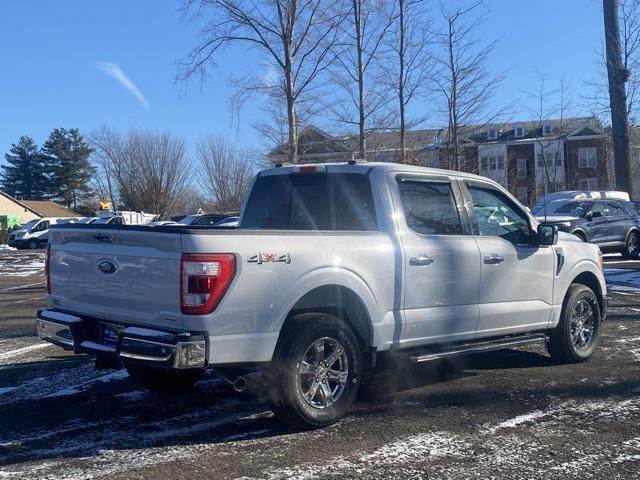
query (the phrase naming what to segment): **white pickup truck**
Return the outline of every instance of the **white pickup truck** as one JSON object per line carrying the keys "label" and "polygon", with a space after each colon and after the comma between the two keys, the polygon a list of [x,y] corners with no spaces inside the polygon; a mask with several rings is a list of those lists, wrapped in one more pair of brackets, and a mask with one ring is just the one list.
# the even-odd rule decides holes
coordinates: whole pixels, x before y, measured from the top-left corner
{"label": "white pickup truck", "polygon": [[175,225],[151,227],[72,224],[52,227],[46,268],[49,307],[36,313],[39,337],[76,352],[96,355],[99,365],[124,365],[137,382],[156,389],[192,386],[209,367],[242,390],[245,374],[259,369],[269,376],[270,403],[276,415],[290,423],[323,427],[343,417],[353,402],[364,371],[374,367],[378,355],[400,355],[414,363],[542,341],[557,361],[581,362],[593,355],[608,304],[599,248],[539,222],[503,188],[489,179],[463,173],[386,163],[352,163],[284,166],[259,172],[241,214],[238,230]]}

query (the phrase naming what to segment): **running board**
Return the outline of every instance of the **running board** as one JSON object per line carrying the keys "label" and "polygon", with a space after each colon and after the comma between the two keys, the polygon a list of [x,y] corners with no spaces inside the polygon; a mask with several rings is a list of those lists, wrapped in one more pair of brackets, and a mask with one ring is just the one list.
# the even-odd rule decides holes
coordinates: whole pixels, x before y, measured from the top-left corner
{"label": "running board", "polygon": [[409,357],[411,363],[422,363],[442,359],[455,357],[465,355],[482,353],[509,347],[546,342],[549,338],[543,334],[531,334],[529,335],[503,338],[489,341],[456,345],[447,350],[419,354]]}

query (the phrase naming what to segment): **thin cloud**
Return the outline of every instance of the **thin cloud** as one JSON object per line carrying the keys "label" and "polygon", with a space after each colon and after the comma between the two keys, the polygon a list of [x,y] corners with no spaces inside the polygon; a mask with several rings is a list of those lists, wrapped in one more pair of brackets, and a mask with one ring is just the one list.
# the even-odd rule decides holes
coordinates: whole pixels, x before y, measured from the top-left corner
{"label": "thin cloud", "polygon": [[110,62],[98,62],[95,66],[117,81],[127,90],[136,97],[142,107],[149,111],[150,107],[150,104],[142,92],[117,64]]}

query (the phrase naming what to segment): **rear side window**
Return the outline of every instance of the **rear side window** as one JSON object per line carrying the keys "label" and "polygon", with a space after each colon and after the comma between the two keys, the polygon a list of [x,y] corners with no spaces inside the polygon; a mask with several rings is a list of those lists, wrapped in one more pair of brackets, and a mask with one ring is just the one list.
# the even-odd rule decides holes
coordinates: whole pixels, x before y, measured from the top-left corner
{"label": "rear side window", "polygon": [[378,228],[370,183],[368,175],[349,173],[302,173],[298,174],[271,175],[258,178],[251,192],[239,228],[258,229],[317,230],[377,231]]}
{"label": "rear side window", "polygon": [[398,185],[402,206],[407,224],[415,232],[424,235],[462,235],[462,227],[450,184],[434,182],[401,179]]}

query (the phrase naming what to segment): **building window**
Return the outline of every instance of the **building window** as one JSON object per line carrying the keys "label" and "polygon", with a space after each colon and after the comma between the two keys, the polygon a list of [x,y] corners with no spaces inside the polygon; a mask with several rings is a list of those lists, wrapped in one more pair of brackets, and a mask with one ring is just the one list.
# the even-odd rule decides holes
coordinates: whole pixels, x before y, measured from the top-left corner
{"label": "building window", "polygon": [[543,135],[551,135],[551,130],[552,132],[551,125],[549,124],[544,124],[542,128]]}
{"label": "building window", "polygon": [[[517,197],[520,202],[524,205],[527,205],[528,201],[528,191],[527,187],[519,187],[517,190]],[[521,160],[525,160],[526,162],[526,159],[519,159]]]}
{"label": "building window", "polygon": [[486,157],[481,157],[480,169],[484,171],[486,171],[488,168],[488,158]]}
{"label": "building window", "polygon": [[517,159],[517,178],[522,179],[527,178],[527,159],[525,158],[519,158],[521,159]]}
{"label": "building window", "polygon": [[504,170],[505,166],[504,160],[504,156],[498,156],[497,159],[497,168],[500,170]]}
{"label": "building window", "polygon": [[585,148],[578,148],[578,164],[579,168],[595,168],[597,165],[597,147],[587,147]]}
{"label": "building window", "polygon": [[561,156],[558,151],[558,153],[556,153],[556,158],[555,162],[556,166],[562,167],[562,160]]}
{"label": "building window", "polygon": [[497,138],[497,130],[495,129],[489,129],[487,133],[487,139],[490,140],[496,140]]}
{"label": "building window", "polygon": [[514,134],[515,138],[520,138],[524,137],[524,128],[520,126],[516,126],[514,130]]}
{"label": "building window", "polygon": [[541,153],[537,153],[539,154],[536,154],[536,158],[537,168],[543,168],[543,156]]}
{"label": "building window", "polygon": [[584,178],[579,180],[579,186],[580,190],[597,190],[598,188],[598,183],[597,178]]}
{"label": "building window", "polygon": [[490,170],[496,170],[496,157],[494,156],[490,156],[489,158]]}

